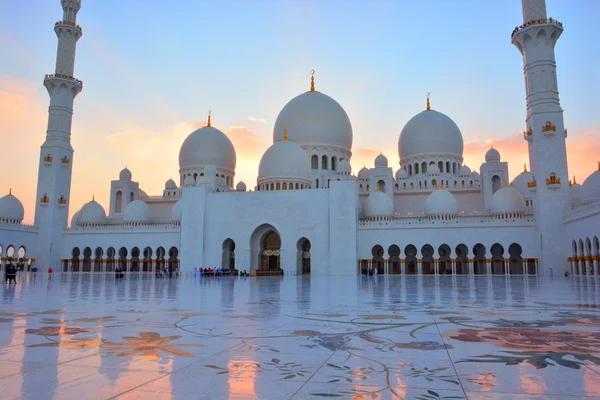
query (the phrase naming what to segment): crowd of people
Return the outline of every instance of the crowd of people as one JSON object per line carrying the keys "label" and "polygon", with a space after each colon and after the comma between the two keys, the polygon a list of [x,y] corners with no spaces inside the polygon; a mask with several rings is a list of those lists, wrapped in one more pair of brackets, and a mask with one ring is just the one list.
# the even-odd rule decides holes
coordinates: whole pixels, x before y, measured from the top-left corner
{"label": "crowd of people", "polygon": [[247,270],[239,271],[234,269],[230,270],[219,268],[214,268],[207,267],[209,268],[194,268],[193,273],[194,276],[200,275],[201,276],[230,276],[228,275],[235,276],[248,276]]}

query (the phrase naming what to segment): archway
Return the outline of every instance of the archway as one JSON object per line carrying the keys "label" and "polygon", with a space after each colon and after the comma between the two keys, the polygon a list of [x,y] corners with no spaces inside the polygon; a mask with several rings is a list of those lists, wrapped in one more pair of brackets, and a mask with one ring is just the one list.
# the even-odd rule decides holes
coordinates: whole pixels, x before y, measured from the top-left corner
{"label": "archway", "polygon": [[122,271],[123,272],[127,272],[127,258],[128,252],[126,248],[122,246],[119,250],[119,265]]}
{"label": "archway", "polygon": [[225,270],[231,270],[231,271],[235,270],[235,243],[232,239],[228,238],[223,242],[222,247],[222,269]]}
{"label": "archway", "polygon": [[168,263],[169,267],[169,271],[175,271],[175,268],[178,268],[178,249],[175,247],[171,247],[169,250],[169,258]]}
{"label": "archway", "polygon": [[573,256],[574,271],[572,270],[571,272],[577,274],[575,275],[579,275],[579,265],[578,261],[577,244],[575,240],[573,240],[572,243],[572,251],[573,253],[572,258]]}
{"label": "archway", "polygon": [[116,194],[115,199],[115,213],[121,213],[122,211],[122,192],[120,191],[119,190]]}
{"label": "archway", "polygon": [[91,272],[91,261],[92,251],[90,247],[86,247],[83,252],[83,255],[82,272]]}
{"label": "archway", "polygon": [[157,249],[156,253],[157,257],[156,271],[161,270],[159,271],[164,271],[165,269],[165,261],[166,251],[162,246],[158,248]]}
{"label": "archway", "polygon": [[479,243],[473,247],[474,259],[473,264],[473,268],[474,274],[479,275],[484,275],[487,273],[486,268],[486,249],[484,245]]}
{"label": "archway", "polygon": [[589,275],[594,275],[594,264],[592,258],[592,247],[591,242],[589,237],[587,237],[586,240],[586,252],[585,257]]}
{"label": "archway", "polygon": [[[383,247],[379,245],[375,245],[372,249],[372,266],[373,270],[376,268],[378,274],[383,274],[384,272],[384,251]],[[368,273],[374,273],[374,271],[371,271]]]}
{"label": "archway", "polygon": [[516,243],[512,243],[509,247],[508,251],[510,256],[510,275],[521,275],[524,273],[523,264],[522,253],[522,249],[520,245]]}
{"label": "archway", "polygon": [[389,274],[401,274],[401,266],[400,255],[401,251],[398,245],[391,245],[388,250],[389,258]]}
{"label": "archway", "polygon": [[301,238],[297,244],[297,269],[299,274],[311,274],[311,242],[306,238]]}
{"label": "archway", "polygon": [[386,192],[386,188],[385,181],[383,180],[379,180],[377,183],[377,191]]}
{"label": "archway", "polygon": [[502,184],[501,179],[498,175],[494,175],[492,178],[492,194],[496,194],[494,193],[501,188]]}
{"label": "archway", "polygon": [[455,268],[456,270],[456,274],[459,275],[469,274],[468,261],[468,247],[464,244],[460,244],[455,248],[456,256],[456,264]]}
{"label": "archway", "polygon": [[581,267],[581,271],[582,275],[587,275],[587,270],[586,268],[584,256],[585,256],[584,247],[582,239],[579,239],[579,248],[578,250],[579,256],[578,260]]}
{"label": "archway", "polygon": [[413,275],[417,274],[417,260],[416,256],[417,252],[417,248],[413,244],[407,245],[404,252],[406,256],[405,261],[405,273],[408,275]]}
{"label": "archway", "polygon": [[134,247],[131,251],[131,258],[130,271],[133,272],[139,272],[139,261],[140,251],[138,247]]}
{"label": "archway", "polygon": [[142,271],[146,273],[148,272],[152,272],[152,248],[150,247],[146,247],[143,252],[143,258]]}
{"label": "archway", "polygon": [[263,224],[255,229],[250,238],[251,258],[251,270],[268,271],[281,271],[280,257],[281,239],[278,231],[271,224]]}
{"label": "archway", "polygon": [[106,271],[109,272],[113,272],[115,268],[115,265],[116,251],[113,247],[109,247],[107,251],[107,266]]}
{"label": "archway", "polygon": [[492,260],[492,274],[497,275],[505,275],[504,250],[503,246],[498,243],[494,243],[491,248]]}
{"label": "archway", "polygon": [[72,261],[71,270],[73,272],[79,272],[80,266],[79,261],[80,255],[80,251],[78,247],[75,247],[72,251],[72,258],[71,263]]}
{"label": "archway", "polygon": [[452,275],[452,266],[450,260],[451,248],[446,244],[442,244],[438,250],[439,258],[438,262],[439,274],[442,275]]}
{"label": "archway", "polygon": [[95,249],[94,256],[94,272],[102,272],[102,264],[103,250],[100,246]]}
{"label": "archway", "polygon": [[422,266],[422,275],[433,275],[434,273],[433,256],[434,250],[432,246],[427,244],[421,248],[422,260],[421,264]]}

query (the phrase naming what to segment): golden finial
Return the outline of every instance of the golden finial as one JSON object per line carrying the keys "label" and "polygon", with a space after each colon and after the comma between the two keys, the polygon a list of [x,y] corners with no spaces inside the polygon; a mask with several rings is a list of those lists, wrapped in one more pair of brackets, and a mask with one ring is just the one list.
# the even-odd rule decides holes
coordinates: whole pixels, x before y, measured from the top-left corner
{"label": "golden finial", "polygon": [[207,126],[210,127],[211,127],[211,110],[209,110],[208,113],[208,119]]}
{"label": "golden finial", "polygon": [[524,172],[528,172],[527,169],[526,163],[524,163]]}
{"label": "golden finial", "polygon": [[598,171],[600,171],[600,161],[598,161]]}
{"label": "golden finial", "polygon": [[138,201],[141,200],[141,196],[139,190],[138,192],[137,199]]}
{"label": "golden finial", "polygon": [[92,202],[95,202],[95,195],[93,195]]}
{"label": "golden finial", "polygon": [[282,137],[281,141],[289,141],[287,134],[287,129],[285,125],[284,124],[284,128],[283,139]]}
{"label": "golden finial", "polygon": [[576,179],[575,175],[574,177],[573,175],[573,184],[576,185],[577,184]]}
{"label": "golden finial", "polygon": [[426,108],[426,110],[430,110],[430,100],[429,95],[430,97],[430,92],[427,92]]}
{"label": "golden finial", "polygon": [[313,92],[315,91],[314,77],[315,71],[313,68],[311,71],[311,86],[310,91]]}
{"label": "golden finial", "polygon": [[503,187],[509,187],[507,179],[505,179],[504,182]]}
{"label": "golden finial", "polygon": [[9,195],[12,196],[12,188],[9,188]]}

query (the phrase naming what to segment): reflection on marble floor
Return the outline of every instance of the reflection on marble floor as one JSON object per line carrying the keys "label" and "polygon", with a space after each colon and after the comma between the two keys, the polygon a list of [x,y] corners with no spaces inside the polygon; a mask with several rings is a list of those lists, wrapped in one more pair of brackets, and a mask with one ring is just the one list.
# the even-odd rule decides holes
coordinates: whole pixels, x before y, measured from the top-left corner
{"label": "reflection on marble floor", "polygon": [[41,277],[22,276],[19,284],[0,288],[0,399],[98,398],[147,399],[191,398],[210,399],[297,399],[316,398],[385,399],[570,399],[600,396],[600,281],[594,278],[480,277],[335,277],[205,278],[186,276],[176,280],[158,280],[148,277],[131,276],[121,281],[102,275],[56,276],[52,283]]}

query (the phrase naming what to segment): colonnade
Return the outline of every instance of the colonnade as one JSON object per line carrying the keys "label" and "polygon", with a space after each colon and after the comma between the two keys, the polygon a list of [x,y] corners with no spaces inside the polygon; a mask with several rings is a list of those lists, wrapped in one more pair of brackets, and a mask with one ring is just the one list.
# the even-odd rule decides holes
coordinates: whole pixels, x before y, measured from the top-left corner
{"label": "colonnade", "polygon": [[[430,261],[420,259],[414,260],[400,259],[396,261],[388,259],[383,259],[383,261],[372,259],[359,259],[357,263],[357,269],[359,274],[370,273],[382,263],[382,268],[378,268],[378,274],[422,275],[450,275],[450,273],[440,272],[440,263],[448,263],[451,267],[451,275],[482,275],[486,274],[507,275],[538,275],[538,258],[522,258],[523,271],[511,271],[510,267],[511,263],[511,258],[504,258],[502,261],[503,267],[501,272],[493,272],[493,263],[498,261],[490,258],[479,260],[472,258],[463,260],[451,259],[444,260],[434,259]],[[423,263],[430,263],[433,267],[433,273],[423,273]],[[478,263],[484,263],[484,272],[475,268]],[[407,271],[409,263],[414,263],[414,272]],[[399,268],[393,268],[395,263],[399,263]],[[457,271],[457,263],[461,269]],[[596,261],[596,268],[598,264]]]}
{"label": "colonnade", "polygon": [[570,266],[571,274],[580,275],[600,275],[600,256],[596,255],[592,256],[574,257],[567,258]]}

